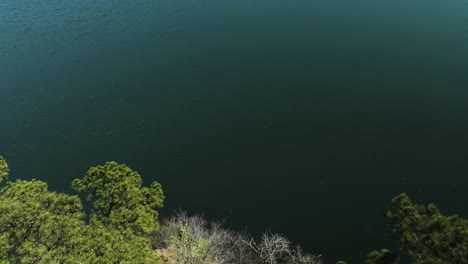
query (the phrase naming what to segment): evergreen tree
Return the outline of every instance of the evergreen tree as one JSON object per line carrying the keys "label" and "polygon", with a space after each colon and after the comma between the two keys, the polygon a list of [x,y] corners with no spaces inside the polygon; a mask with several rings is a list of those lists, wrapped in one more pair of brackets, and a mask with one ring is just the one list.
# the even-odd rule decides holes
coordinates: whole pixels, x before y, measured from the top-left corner
{"label": "evergreen tree", "polygon": [[88,199],[94,201],[94,207],[97,211],[91,215],[91,222],[98,222],[104,225],[125,230],[130,230],[135,234],[139,235],[148,234],[157,230],[159,226],[158,219],[158,212],[152,208],[158,207],[162,207],[164,198],[163,192],[160,184],[154,181],[149,187],[141,187],[142,183],[141,176],[136,172],[132,170],[124,164],[118,164],[115,162],[108,162],[103,165],[91,168],[84,177],[83,179],[75,179],[72,184],[74,189],[81,192],[89,192]]}
{"label": "evergreen tree", "polygon": [[463,219],[456,215],[450,216],[446,216],[442,215],[437,207],[432,203],[427,206],[419,205],[413,205],[409,197],[404,193],[393,198],[386,214],[386,219],[392,230],[399,238],[402,243],[402,249],[408,253],[414,263],[427,263],[468,264],[468,220]]}
{"label": "evergreen tree", "polygon": [[[123,230],[119,228],[115,229],[111,226],[104,226],[101,222],[93,221],[87,226],[84,220],[85,215],[82,211],[82,205],[79,197],[49,191],[46,183],[34,179],[30,181],[18,180],[14,182],[7,181],[4,187],[0,189],[0,264],[10,263],[67,264],[87,263],[94,264],[155,264],[160,263],[159,258],[152,249],[149,241],[145,238],[134,235],[133,232]],[[1,157],[0,166],[1,179],[5,180],[8,175],[8,167]]]}
{"label": "evergreen tree", "polygon": [[78,197],[48,192],[46,183],[36,180],[28,181],[18,180],[14,182],[8,182],[2,190],[0,198],[0,258],[3,263],[64,263],[72,253],[77,244],[75,238],[79,236],[84,226],[81,202]]}
{"label": "evergreen tree", "polygon": [[152,248],[148,239],[134,235],[131,231],[111,228],[97,224],[92,224],[85,227],[76,255],[77,255],[80,263],[101,264],[123,264],[160,264],[160,258]]}
{"label": "evergreen tree", "polygon": [[[401,242],[401,250],[410,257],[413,264],[468,264],[468,220],[463,219],[456,215],[448,216],[442,215],[437,207],[432,203],[427,206],[419,205],[414,205],[406,194],[403,193],[392,199],[386,214],[386,222],[392,228],[393,236],[398,238]],[[365,264],[394,264],[398,263],[399,259],[396,254],[386,249],[378,251],[374,251],[368,254]],[[336,263],[339,264],[346,264],[343,260]]]}
{"label": "evergreen tree", "polygon": [[365,264],[394,264],[398,263],[399,259],[398,256],[387,249],[383,249],[378,251],[373,251],[367,255],[367,260],[366,258]]}
{"label": "evergreen tree", "polygon": [[8,165],[5,160],[1,155],[0,158],[0,182],[4,181],[8,178],[8,174],[9,170]]}

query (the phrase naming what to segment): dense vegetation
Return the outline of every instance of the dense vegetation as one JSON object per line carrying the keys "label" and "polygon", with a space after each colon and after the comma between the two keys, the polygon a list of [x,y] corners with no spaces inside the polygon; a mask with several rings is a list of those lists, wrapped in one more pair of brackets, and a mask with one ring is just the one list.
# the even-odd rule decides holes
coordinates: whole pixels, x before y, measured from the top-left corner
{"label": "dense vegetation", "polygon": [[[191,264],[322,264],[321,256],[310,255],[281,235],[267,232],[258,241],[246,234],[226,230],[218,223],[209,222],[200,216],[190,216],[183,212],[178,212],[172,217],[159,221],[157,209],[163,206],[164,197],[160,183],[154,182],[148,187],[142,187],[141,175],[124,165],[111,162],[90,169],[83,178],[74,180],[71,185],[76,191],[87,193],[94,209],[88,217],[85,213],[79,196],[50,192],[46,183],[34,179],[30,181],[21,180],[7,181],[9,169],[5,160],[0,155],[0,251],[0,264],[13,263],[69,264],[82,263],[103,264],[107,263],[146,264],[154,263]],[[468,221],[457,216],[443,216],[435,205],[414,205],[406,194],[401,194],[392,199],[386,214],[387,224],[391,227],[393,236],[401,241],[401,254],[407,255],[413,264],[468,264]],[[398,255],[386,249],[381,249],[368,254],[365,264],[397,264],[400,260]]]}
{"label": "dense vegetation", "polygon": [[[410,260],[413,264],[468,264],[468,220],[463,219],[456,215],[450,216],[446,216],[442,215],[437,207],[432,203],[427,206],[419,205],[414,205],[406,194],[401,194],[392,199],[386,214],[386,221],[393,231],[392,235],[401,241],[401,250]],[[369,254],[365,263],[368,264],[394,264],[399,263],[399,258],[397,254],[393,253],[386,249],[383,249],[378,251],[374,251]]]}
{"label": "dense vegetation", "polygon": [[[164,197],[159,185],[154,182],[150,188],[141,188],[141,178],[137,173],[132,171],[125,166],[110,162],[105,165],[90,169],[83,180],[74,181],[75,188],[80,191],[87,191],[91,193],[90,199],[94,199],[95,212],[87,220],[84,213],[82,204],[78,196],[58,193],[48,191],[46,183],[36,180],[26,181],[22,180],[8,181],[2,188],[0,192],[0,263],[94,263],[98,264],[117,263],[160,263],[159,257],[152,249],[149,241],[140,234],[157,230],[157,213],[153,210],[153,206],[160,206]],[[0,157],[0,179],[6,180],[8,173],[8,166],[4,159]],[[129,213],[122,217],[125,212]]]}

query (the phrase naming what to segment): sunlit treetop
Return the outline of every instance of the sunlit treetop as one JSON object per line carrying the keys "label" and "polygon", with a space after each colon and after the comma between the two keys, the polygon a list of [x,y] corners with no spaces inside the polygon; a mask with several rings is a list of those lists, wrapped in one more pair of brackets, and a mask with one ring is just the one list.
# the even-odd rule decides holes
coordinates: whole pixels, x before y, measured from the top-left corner
{"label": "sunlit treetop", "polygon": [[8,165],[5,160],[1,155],[0,157],[0,182],[1,182],[5,181],[8,177],[8,174],[9,170]]}
{"label": "sunlit treetop", "polygon": [[83,179],[75,179],[72,183],[72,187],[79,192],[89,192],[88,199],[94,201],[93,205],[96,211],[91,217],[91,221],[96,221],[108,226],[119,227],[123,229],[128,229],[137,234],[143,234],[152,232],[157,230],[159,226],[158,219],[158,213],[154,208],[163,206],[164,196],[160,183],[154,182],[148,187],[142,187],[142,181],[141,177],[137,172],[130,169],[127,165],[114,162],[107,162],[105,164],[90,168]]}
{"label": "sunlit treetop", "polygon": [[468,264],[468,220],[461,218],[457,215],[447,216],[442,215],[437,206],[432,203],[426,206],[411,203],[410,197],[403,193],[392,199],[385,218],[395,234],[399,236],[403,246],[415,263],[445,263]]}
{"label": "sunlit treetop", "polygon": [[[118,264],[122,263],[133,264],[160,264],[159,258],[151,248],[150,242],[145,238],[134,234],[133,230],[104,224],[98,220],[86,225],[82,204],[78,196],[48,191],[47,183],[34,179],[29,181],[19,180],[13,181],[7,181],[0,190],[0,264],[15,263],[57,264],[80,264],[84,263],[95,264]],[[0,163],[1,180],[5,180],[8,174],[8,166],[2,157]],[[152,188],[147,188],[149,193]],[[154,201],[148,202],[154,204]]]}

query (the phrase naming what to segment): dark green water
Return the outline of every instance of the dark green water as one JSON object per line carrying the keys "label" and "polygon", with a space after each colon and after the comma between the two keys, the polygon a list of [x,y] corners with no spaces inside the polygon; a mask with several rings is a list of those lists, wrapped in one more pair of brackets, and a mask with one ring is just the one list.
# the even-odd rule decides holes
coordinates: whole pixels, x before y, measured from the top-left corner
{"label": "dark green water", "polygon": [[84,174],[89,167],[111,160],[124,162],[141,173],[146,184],[156,180],[163,184],[167,199],[163,216],[178,208],[204,213],[212,219],[227,219],[228,225],[238,229],[246,227],[256,235],[267,229],[282,233],[312,252],[323,255],[326,264],[341,259],[357,262],[369,251],[394,244],[384,239],[387,230],[383,222],[383,214],[390,198],[405,191],[418,203],[436,202],[445,213],[467,217],[468,153],[468,1],[361,1],[191,0],[40,0],[1,0],[0,5],[0,153],[10,162],[12,178],[40,179],[49,182],[51,190],[68,191],[71,180]]}

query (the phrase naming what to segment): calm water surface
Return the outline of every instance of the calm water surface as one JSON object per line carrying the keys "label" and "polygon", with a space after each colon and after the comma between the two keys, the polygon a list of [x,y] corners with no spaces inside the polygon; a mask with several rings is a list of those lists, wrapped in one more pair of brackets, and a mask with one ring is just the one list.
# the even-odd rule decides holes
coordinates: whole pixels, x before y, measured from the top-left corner
{"label": "calm water surface", "polygon": [[390,198],[405,191],[418,203],[436,202],[445,213],[467,217],[468,151],[468,3],[464,1],[361,1],[193,0],[1,0],[0,7],[0,153],[7,158],[12,169],[11,178],[40,179],[48,182],[52,190],[69,192],[72,179],[83,176],[89,167],[111,160],[125,163],[141,173],[146,184],[156,180],[162,184],[168,198],[161,214],[166,215],[178,208],[204,213],[212,219],[227,219],[227,225],[237,229],[245,228],[256,235],[267,229],[284,234],[313,253],[323,255],[327,264],[343,258],[356,263],[372,250],[395,245],[384,239],[386,232],[383,215]]}

